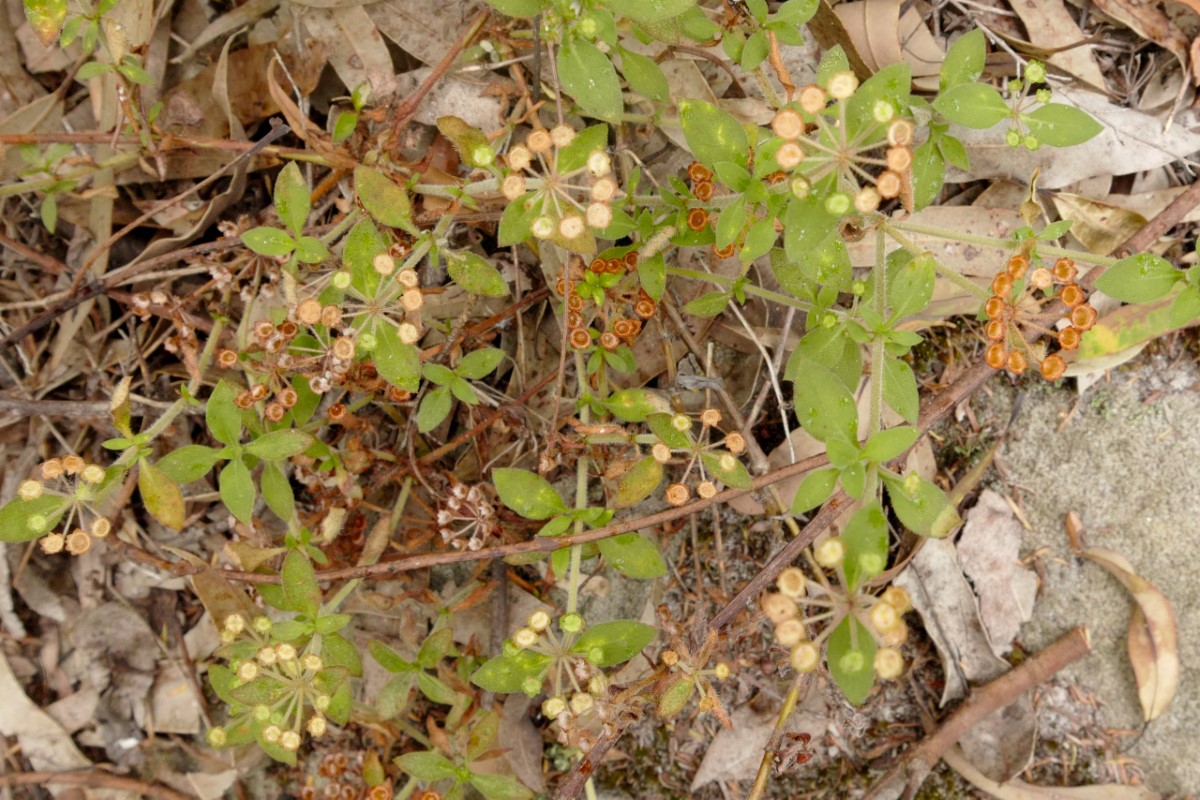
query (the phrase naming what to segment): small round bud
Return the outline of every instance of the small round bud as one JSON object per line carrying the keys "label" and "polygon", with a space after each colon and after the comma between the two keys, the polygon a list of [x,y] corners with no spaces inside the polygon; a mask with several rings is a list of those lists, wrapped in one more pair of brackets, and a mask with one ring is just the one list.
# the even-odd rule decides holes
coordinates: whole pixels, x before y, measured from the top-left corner
{"label": "small round bud", "polygon": [[541,692],[542,682],[538,678],[531,676],[527,676],[522,680],[521,687],[521,691],[529,697],[532,698]]}
{"label": "small round bud", "polygon": [[533,153],[544,153],[550,150],[552,146],[552,141],[548,132],[540,129],[530,133],[525,142],[526,147]]}
{"label": "small round bud", "polygon": [[282,733],[279,739],[279,744],[283,749],[294,752],[298,749],[301,742],[301,736],[295,731],[289,730]]}
{"label": "small round bud", "polygon": [[331,701],[331,697],[328,695],[319,695],[313,702],[314,707],[319,711],[324,712],[329,708]]}
{"label": "small round bud", "polygon": [[1063,329],[1058,334],[1058,340],[1061,347],[1065,350],[1074,350],[1078,348],[1081,340],[1081,330],[1072,326]]}
{"label": "small round bud", "polygon": [[1063,377],[1066,371],[1067,365],[1064,359],[1057,354],[1052,354],[1043,359],[1041,366],[1041,373],[1044,379],[1050,381],[1056,381]]}
{"label": "small round bud", "polygon": [[861,671],[867,667],[865,655],[861,651],[853,650],[842,655],[837,664],[843,672],[850,673],[855,673]]}
{"label": "small round bud", "polygon": [[90,534],[96,538],[104,538],[110,534],[113,526],[108,519],[101,517],[94,520],[90,529]]}
{"label": "small round bud", "polygon": [[668,487],[665,493],[665,498],[668,503],[674,506],[682,506],[690,499],[690,491],[688,487],[681,483],[671,483]]}
{"label": "small round bud", "polygon": [[415,269],[407,268],[397,273],[396,280],[400,285],[406,289],[413,289],[419,287],[420,279],[418,274]]}
{"label": "small round bud", "polygon": [[320,716],[314,716],[307,722],[307,730],[310,735],[314,737],[321,737],[327,730],[327,722],[325,718]]}
{"label": "small round bud", "polygon": [[690,431],[692,424],[691,419],[681,413],[673,416],[671,423],[673,428],[678,431],[683,432]]}
{"label": "small round bud", "polygon": [[534,237],[540,239],[546,239],[553,235],[555,230],[555,224],[553,219],[548,216],[539,216],[531,223],[531,231]]}
{"label": "small round bud", "polygon": [[561,236],[567,239],[574,239],[581,235],[585,229],[584,220],[577,215],[569,215],[560,220],[558,227],[558,231]]}
{"label": "small round bud", "polygon": [[263,729],[262,734],[263,739],[269,743],[278,743],[283,733],[279,726],[275,725],[270,725]]}
{"label": "small round bud", "polygon": [[808,638],[806,629],[802,621],[798,618],[786,619],[775,627],[775,637],[778,643],[782,646],[789,649],[802,641]]}
{"label": "small round bud", "polygon": [[989,319],[996,319],[1001,318],[1007,308],[1007,304],[1002,297],[994,296],[987,301],[984,308],[985,313]]}
{"label": "small round bud", "polygon": [[575,133],[574,129],[566,125],[558,125],[550,130],[550,137],[553,144],[559,147],[564,147],[569,144],[575,137]]}
{"label": "small round bud", "polygon": [[67,536],[66,543],[66,550],[72,555],[78,556],[83,554],[90,550],[92,544],[92,540],[89,534],[81,529],[77,529]]}
{"label": "small round bud", "polygon": [[1007,362],[1008,351],[1005,345],[1001,342],[996,342],[988,347],[985,356],[985,360],[989,367],[999,370],[1003,368]]}
{"label": "small round bud", "polygon": [[338,337],[332,344],[331,351],[334,357],[342,361],[348,361],[354,358],[355,350],[355,341],[347,337]]}
{"label": "small round bud", "polygon": [[846,193],[836,192],[828,196],[824,204],[827,212],[835,216],[841,216],[848,212],[852,204],[851,198]]}
{"label": "small round bud", "polygon": [[1024,373],[1028,365],[1028,361],[1025,355],[1021,351],[1014,350],[1009,354],[1007,367],[1012,374],[1018,376]]}
{"label": "small round bud", "polygon": [[718,680],[722,681],[727,680],[730,675],[730,668],[726,662],[719,662],[715,667],[713,671],[714,675]]}
{"label": "small round bud", "polygon": [[239,679],[245,682],[253,681],[258,676],[258,667],[256,663],[252,661],[244,661],[239,667],[237,672]]}
{"label": "small round bud", "polygon": [[718,492],[716,485],[711,482],[706,480],[697,485],[696,492],[701,499],[708,500],[715,496]]}
{"label": "small round bud", "polygon": [[909,169],[912,165],[913,159],[913,152],[910,147],[902,146],[889,148],[886,152],[886,162],[888,169],[898,173],[902,173]]}
{"label": "small round bud", "polygon": [[287,662],[295,659],[297,654],[294,646],[288,643],[281,643],[276,645],[275,651],[280,661]]}
{"label": "small round bud", "polygon": [[1067,258],[1060,258],[1054,263],[1053,274],[1055,279],[1061,283],[1070,283],[1074,281],[1078,273],[1074,260]]}
{"label": "small round bud", "polygon": [[1030,61],[1027,66],[1025,76],[1028,83],[1032,84],[1043,83],[1046,79],[1046,68],[1041,62],[1035,61]]}
{"label": "small round bud", "polygon": [[549,627],[551,620],[550,614],[543,610],[537,610],[530,614],[527,621],[528,628],[535,632],[540,632],[545,630]]}
{"label": "small round bud", "polygon": [[887,135],[887,140],[889,145],[894,147],[910,145],[913,140],[914,132],[914,127],[912,122],[906,119],[894,119],[888,126]]}
{"label": "small round bud", "polygon": [[416,326],[410,323],[405,322],[397,325],[397,334],[400,341],[405,344],[415,344],[421,337],[420,332]]}
{"label": "small round bud", "polygon": [[788,619],[796,618],[799,614],[799,609],[793,598],[780,593],[766,593],[762,600],[762,609],[764,614],[773,624],[778,625]]}
{"label": "small round bud", "polygon": [[869,615],[869,620],[872,628],[878,632],[882,633],[893,628],[901,621],[900,616],[894,607],[887,603],[883,602],[877,602],[870,608]]}
{"label": "small round bud", "polygon": [[883,198],[890,199],[896,197],[900,194],[903,184],[902,180],[899,174],[890,170],[886,170],[880,174],[876,180],[876,186],[877,190]]}
{"label": "small round bud", "polygon": [[664,665],[670,668],[676,666],[679,661],[679,656],[677,652],[670,649],[665,649],[660,655],[660,659]]}
{"label": "small round bud", "polygon": [[800,92],[798,100],[800,107],[807,113],[812,114],[816,114],[825,109],[827,102],[827,96],[824,90],[815,84],[809,84],[803,88]]}
{"label": "small round bud", "polygon": [[839,537],[829,537],[814,549],[814,558],[819,565],[827,569],[834,569],[843,562],[845,555],[845,546]]}
{"label": "small round bud", "polygon": [[63,470],[69,475],[75,475],[82,471],[86,465],[83,459],[76,455],[71,455],[63,458],[62,461]]}
{"label": "small round bud", "polygon": [[671,448],[662,442],[657,442],[651,449],[651,455],[658,463],[663,464],[667,463],[671,457]]}
{"label": "small round bud", "polygon": [[522,628],[513,633],[512,640],[515,646],[523,650],[535,645],[539,639],[538,633],[529,628]]}
{"label": "small round bud", "polygon": [[885,124],[889,122],[894,118],[896,111],[894,106],[886,100],[880,99],[875,102],[872,108],[872,116],[878,123]]}
{"label": "small round bud", "polygon": [[789,567],[781,572],[776,581],[777,587],[780,593],[787,597],[795,599],[805,595],[807,588],[807,578],[801,569],[794,567]]}
{"label": "small round bud", "polygon": [[1033,288],[1039,290],[1044,290],[1053,285],[1053,276],[1050,270],[1043,268],[1036,268],[1029,275],[1029,285]]}
{"label": "small round bud", "polygon": [[1001,341],[1006,337],[1008,330],[1008,324],[1002,320],[997,319],[989,322],[985,328],[985,332],[988,339],[995,341]]}
{"label": "small round bud", "polygon": [[255,721],[261,722],[265,722],[269,720],[271,712],[270,708],[264,704],[258,704],[253,707],[252,712],[252,716]]}
{"label": "small round bud", "polygon": [[322,309],[321,318],[321,324],[327,327],[332,328],[338,327],[342,321],[342,311],[338,306],[332,305],[327,305]]}
{"label": "small round bud", "polygon": [[854,209],[860,213],[865,214],[872,213],[877,210],[882,200],[880,193],[873,187],[867,186],[856,193],[854,200]]}
{"label": "small round bud", "polygon": [[563,615],[559,621],[559,626],[562,631],[566,633],[578,633],[584,628],[584,619],[578,612],[572,612]]}
{"label": "small round bud", "polygon": [[809,193],[811,186],[808,180],[801,176],[794,176],[789,183],[789,188],[794,197],[798,199],[805,199]]}
{"label": "small round bud", "polygon": [[41,472],[43,479],[52,480],[59,478],[64,474],[64,468],[63,463],[60,459],[54,458],[48,460],[41,465]]}
{"label": "small round bud", "polygon": [[745,450],[746,444],[744,437],[739,432],[729,432],[724,439],[724,444],[729,451],[735,454],[739,454]]}
{"label": "small round bud", "polygon": [[304,669],[315,672],[322,669],[323,663],[319,655],[312,653],[308,653],[303,656],[301,660],[301,664]]}
{"label": "small round bud", "polygon": [[586,220],[588,225],[593,228],[602,230],[608,228],[613,219],[613,214],[611,209],[607,204],[596,202],[588,206],[586,212]]}
{"label": "small round bud", "polygon": [[352,281],[352,276],[348,271],[340,270],[333,274],[331,282],[334,287],[339,290],[344,290],[348,288]]}
{"label": "small round bud", "polygon": [[495,151],[490,145],[484,144],[479,144],[472,149],[471,154],[471,163],[479,167],[487,167],[494,163],[496,155]]}
{"label": "small round bud", "polygon": [[584,692],[580,692],[573,695],[570,701],[570,708],[573,714],[580,716],[591,710],[595,705],[595,698],[590,694]]}
{"label": "small round bud", "polygon": [[876,651],[874,662],[875,673],[882,680],[893,680],[903,674],[904,668],[904,662],[903,657],[898,649],[890,647],[885,647]]}
{"label": "small round bud", "polygon": [[1002,272],[996,275],[991,285],[992,290],[997,297],[1004,298],[1011,294],[1013,286],[1013,280],[1007,272]]}
{"label": "small round bud", "polygon": [[858,79],[853,72],[847,71],[842,71],[831,76],[827,84],[829,95],[836,100],[842,100],[847,99],[854,94],[859,85]]}
{"label": "small round bud", "polygon": [[1052,91],[1048,88],[1040,88],[1035,93],[1036,101],[1042,104],[1045,104],[1050,102],[1052,95]]}
{"label": "small round bud", "polygon": [[1022,144],[1028,151],[1036,151],[1041,146],[1039,141],[1034,135],[1026,135],[1022,140]]}
{"label": "small round bud", "polygon": [[617,184],[611,177],[601,177],[593,183],[589,190],[591,199],[597,202],[605,203],[609,201],[616,195],[617,189]]}
{"label": "small round bud", "polygon": [[1018,131],[1014,129],[1010,129],[1006,134],[1005,139],[1008,146],[1012,148],[1015,148],[1019,146],[1021,142],[1021,137]]}
{"label": "small round bud", "polygon": [[904,614],[912,609],[911,598],[906,590],[896,585],[890,585],[883,593],[880,597],[880,600],[890,605],[900,614]]}
{"label": "small round bud", "polygon": [[407,289],[401,296],[401,306],[408,312],[413,312],[422,308],[424,304],[424,300],[423,295],[420,289]]}
{"label": "small round bud", "polygon": [[771,123],[772,130],[778,136],[786,140],[796,140],[805,133],[805,124],[800,115],[794,110],[785,108],[776,113]]}
{"label": "small round bud", "polygon": [[246,623],[245,619],[241,614],[233,613],[226,617],[223,624],[223,629],[237,636],[245,629]]}
{"label": "small round bud", "polygon": [[727,453],[720,456],[718,460],[718,465],[723,472],[727,473],[733,471],[738,465],[738,460],[732,455]]}
{"label": "small round bud", "polygon": [[1087,331],[1094,325],[1098,315],[1094,307],[1088,304],[1084,304],[1072,309],[1070,316],[1070,320],[1073,326],[1083,331]]}
{"label": "small round bud", "polygon": [[501,186],[501,191],[505,198],[511,201],[521,197],[525,194],[527,186],[527,182],[524,175],[517,173],[512,173],[506,177]]}
{"label": "small round bud", "polygon": [[803,148],[798,144],[794,142],[786,142],[777,149],[775,156],[775,160],[779,167],[784,170],[792,170],[804,161],[805,155]]}
{"label": "small round bud", "polygon": [[[862,280],[856,280],[852,282],[851,290],[853,294],[860,297],[864,295],[867,288],[867,283]],[[836,324],[836,315],[833,315],[835,319]]]}
{"label": "small round bud", "polygon": [[806,673],[814,671],[820,663],[820,648],[811,641],[801,641],[791,649],[790,662],[793,668],[800,673]]}
{"label": "small round bud", "polygon": [[209,744],[214,747],[223,747],[227,741],[227,734],[224,728],[220,727],[213,727],[208,730],[206,734],[206,739]]}
{"label": "small round bud", "polygon": [[611,173],[611,160],[607,153],[602,150],[597,150],[589,155],[587,162],[587,167],[592,176],[601,177]]}
{"label": "small round bud", "polygon": [[522,171],[528,168],[532,162],[532,155],[529,150],[521,146],[512,147],[507,156],[507,161],[510,168],[517,171]]}
{"label": "small round bud", "polygon": [[371,352],[377,347],[378,341],[374,334],[364,332],[359,335],[357,341],[357,347],[364,352]]}
{"label": "small round bud", "polygon": [[43,495],[44,487],[40,481],[32,480],[25,480],[20,483],[17,492],[18,496],[24,501],[30,501],[38,499]]}
{"label": "small round bud", "polygon": [[47,535],[40,539],[39,544],[43,552],[47,554],[52,555],[62,552],[66,543],[66,538],[63,534],[55,532]]}
{"label": "small round bud", "polygon": [[1064,304],[1073,309],[1082,305],[1086,302],[1086,294],[1081,287],[1076,284],[1068,284],[1062,288],[1059,298]]}
{"label": "small round bud", "polygon": [[542,703],[541,712],[547,719],[555,719],[567,710],[567,703],[563,698],[555,696],[548,698]]}

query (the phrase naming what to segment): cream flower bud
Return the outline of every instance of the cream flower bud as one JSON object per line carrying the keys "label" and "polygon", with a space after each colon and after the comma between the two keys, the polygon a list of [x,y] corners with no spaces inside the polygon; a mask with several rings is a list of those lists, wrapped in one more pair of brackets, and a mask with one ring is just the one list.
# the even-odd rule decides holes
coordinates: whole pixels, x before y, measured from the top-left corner
{"label": "cream flower bud", "polygon": [[414,269],[406,268],[397,273],[396,281],[406,289],[412,289],[419,286],[420,280],[418,273]]}
{"label": "cream flower bud", "polygon": [[790,663],[797,672],[803,673],[812,672],[820,663],[820,648],[811,641],[802,641],[793,647],[790,654]]}
{"label": "cream flower bud", "polygon": [[872,627],[878,632],[882,633],[892,629],[901,621],[899,615],[894,607],[885,602],[877,602],[870,608],[869,615],[869,620]]}
{"label": "cream flower bud", "polygon": [[52,555],[59,553],[65,548],[66,538],[62,533],[52,533],[43,537],[39,542],[41,548],[44,553]]}
{"label": "cream flower bud", "polygon": [[41,473],[44,479],[49,480],[53,480],[62,476],[65,472],[62,460],[55,458],[48,460],[41,465]]}
{"label": "cream flower bud", "polygon": [[543,153],[548,151],[552,146],[552,141],[549,133],[544,130],[535,130],[529,134],[525,142],[526,147],[534,153]]}
{"label": "cream flower bud", "polygon": [[544,716],[550,719],[554,719],[567,710],[567,703],[563,698],[555,696],[547,699],[542,703],[541,711]]}
{"label": "cream flower bud", "polygon": [[403,344],[413,344],[420,339],[420,332],[413,324],[405,322],[397,326],[397,331],[398,337]]}
{"label": "cream flower bud", "polygon": [[540,216],[533,221],[531,225],[531,231],[534,237],[540,239],[546,239],[553,235],[555,228],[554,220],[548,216]]}
{"label": "cream flower bud", "polygon": [[550,130],[550,137],[553,144],[559,147],[564,147],[569,144],[576,136],[574,129],[566,125],[558,125]]}
{"label": "cream flower bud", "polygon": [[246,623],[245,619],[241,614],[233,613],[226,617],[223,624],[224,629],[236,635],[241,633],[245,628]]}
{"label": "cream flower bud", "polygon": [[587,168],[594,176],[599,177],[606,175],[611,171],[611,160],[607,153],[601,150],[597,150],[590,154],[587,163]]}
{"label": "cream flower bud", "polygon": [[783,109],[776,113],[771,123],[772,130],[778,136],[786,140],[794,140],[803,135],[805,128],[803,120],[798,113],[790,109]]}
{"label": "cream flower bud", "polygon": [[423,307],[424,303],[423,295],[420,289],[408,289],[401,295],[401,304],[404,309],[409,312],[416,311]]}
{"label": "cream flower bud", "polygon": [[652,447],[651,452],[652,457],[660,464],[664,464],[670,460],[672,454],[669,446],[659,441]]}
{"label": "cream flower bud", "polygon": [[772,623],[778,625],[788,619],[796,618],[799,614],[799,609],[793,599],[778,593],[768,593],[763,597],[762,604],[763,612]]}
{"label": "cream flower bud", "polygon": [[279,743],[282,748],[289,751],[294,751],[298,749],[301,742],[301,736],[295,731],[290,730],[282,733]]}
{"label": "cream flower bud", "polygon": [[505,198],[511,201],[521,197],[525,194],[527,187],[527,182],[525,176],[517,173],[513,173],[506,177],[501,186],[501,191]]}
{"label": "cream flower bud", "polygon": [[885,647],[876,651],[874,665],[877,676],[882,680],[893,680],[903,674],[904,666],[903,656],[897,648]]}
{"label": "cream flower bud", "polygon": [[590,227],[598,229],[605,229],[611,224],[613,217],[612,211],[608,205],[598,202],[590,204],[587,208],[586,215],[587,223]]}
{"label": "cream flower bud", "polygon": [[804,624],[800,619],[795,618],[785,620],[776,626],[775,631],[775,637],[779,644],[789,649],[804,640],[808,638]]}
{"label": "cream flower bud", "polygon": [[781,169],[786,170],[791,170],[803,162],[805,155],[803,148],[798,144],[794,142],[786,142],[777,149],[775,156],[775,160]]}
{"label": "cream flower bud", "polygon": [[538,633],[529,628],[522,628],[513,633],[512,641],[518,648],[523,649],[529,648],[537,642],[539,638]]}
{"label": "cream flower bud", "polygon": [[256,663],[252,661],[245,661],[238,667],[238,678],[246,682],[253,681],[258,675],[258,667]]}
{"label": "cream flower bud", "polygon": [[528,149],[522,146],[517,146],[510,149],[507,157],[507,161],[510,168],[517,171],[521,171],[526,169],[532,164],[532,154]]}
{"label": "cream flower bud", "polygon": [[601,177],[593,183],[590,189],[590,195],[591,199],[597,202],[608,202],[617,194],[617,183],[610,177]]}
{"label": "cream flower bud", "polygon": [[35,500],[43,495],[44,487],[41,482],[34,480],[25,480],[19,485],[17,493],[20,498],[25,501],[30,501]]}
{"label": "cream flower bud", "polygon": [[583,233],[585,228],[583,219],[577,215],[569,215],[560,220],[558,227],[559,234],[567,239],[573,239],[579,236]]}
{"label": "cream flower bud", "polygon": [[315,716],[307,722],[307,730],[310,735],[314,737],[321,737],[327,730],[327,723],[325,717]]}
{"label": "cream flower bud", "polygon": [[322,669],[323,663],[319,655],[313,653],[309,653],[302,656],[301,663],[304,669],[315,672]]}
{"label": "cream flower bud", "polygon": [[257,660],[262,664],[268,666],[274,664],[277,660],[277,653],[273,648],[265,647],[259,650],[256,655]]}
{"label": "cream flower bud", "polygon": [[898,586],[890,585],[883,593],[880,598],[884,602],[892,606],[900,614],[906,613],[912,609],[911,599],[906,590]]}
{"label": "cream flower bud", "polygon": [[394,257],[387,253],[379,253],[372,259],[372,265],[375,271],[382,275],[389,275],[393,273],[396,267],[396,263]]}
{"label": "cream flower bud", "polygon": [[545,630],[549,627],[551,620],[550,616],[545,610],[538,610],[531,613],[527,621],[527,627],[536,632],[540,632]]}
{"label": "cream flower bud", "polygon": [[859,86],[859,81],[853,72],[848,71],[844,71],[835,74],[830,78],[827,85],[830,96],[837,100],[843,100],[852,96]]}
{"label": "cream flower bud", "polygon": [[276,725],[270,725],[263,729],[262,734],[263,739],[269,743],[278,743],[283,733],[283,731]]}
{"label": "cream flower bud", "polygon": [[814,558],[819,565],[827,569],[833,569],[842,563],[845,555],[845,547],[840,538],[832,537],[827,539],[814,549]]}
{"label": "cream flower bud", "polygon": [[85,468],[85,463],[83,459],[76,455],[72,455],[62,458],[62,464],[63,470],[69,475],[75,475]]}
{"label": "cream flower bud", "polygon": [[104,538],[110,534],[112,527],[108,519],[101,517],[93,521],[90,530],[91,536],[98,538]]}
{"label": "cream flower bud", "polygon": [[776,581],[780,593],[787,597],[795,599],[805,595],[807,587],[807,579],[804,573],[797,567],[789,567],[781,572]]}
{"label": "cream flower bud", "polygon": [[280,660],[286,662],[295,659],[297,654],[294,646],[287,643],[281,643],[275,646],[276,654]]}
{"label": "cream flower bud", "polygon": [[92,464],[87,466],[82,470],[81,479],[85,482],[93,485],[102,482],[105,476],[105,470],[97,464]]}
{"label": "cream flower bud", "polygon": [[573,714],[579,716],[584,714],[595,706],[595,699],[591,694],[580,692],[572,696],[570,703],[570,708]]}

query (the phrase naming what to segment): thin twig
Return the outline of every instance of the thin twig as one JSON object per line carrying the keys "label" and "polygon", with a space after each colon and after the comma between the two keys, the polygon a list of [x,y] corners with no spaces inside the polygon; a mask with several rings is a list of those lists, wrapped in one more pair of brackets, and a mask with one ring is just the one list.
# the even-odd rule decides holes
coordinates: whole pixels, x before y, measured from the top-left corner
{"label": "thin twig", "polygon": [[29,772],[0,775],[0,787],[37,785],[42,784],[57,784],[111,789],[128,792],[132,795],[154,798],[161,800],[194,800],[187,795],[165,786],[145,782],[132,778],[115,775],[99,770],[74,772]]}

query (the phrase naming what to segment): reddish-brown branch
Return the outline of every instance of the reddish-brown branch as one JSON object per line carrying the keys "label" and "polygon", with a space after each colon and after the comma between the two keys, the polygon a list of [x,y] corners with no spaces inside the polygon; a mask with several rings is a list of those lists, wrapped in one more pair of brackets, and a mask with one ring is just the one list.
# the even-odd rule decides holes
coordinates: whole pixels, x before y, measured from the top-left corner
{"label": "reddish-brown branch", "polygon": [[155,798],[159,800],[193,800],[189,796],[165,786],[149,783],[128,777],[115,775],[99,770],[74,772],[29,772],[0,775],[0,787],[47,784],[81,786],[111,789],[127,792],[132,796]]}

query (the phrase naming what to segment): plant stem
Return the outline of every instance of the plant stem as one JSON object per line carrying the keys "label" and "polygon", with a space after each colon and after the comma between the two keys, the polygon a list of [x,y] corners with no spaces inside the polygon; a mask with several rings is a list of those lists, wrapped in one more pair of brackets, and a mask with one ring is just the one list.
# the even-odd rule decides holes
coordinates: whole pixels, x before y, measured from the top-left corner
{"label": "plant stem", "polygon": [[[806,302],[774,291],[763,289],[751,283],[745,283],[741,287],[746,293],[805,311],[811,310],[812,306]],[[730,288],[735,284],[736,279],[721,275],[676,267],[667,267],[666,272],[670,275],[676,275],[702,281],[708,281],[724,288]]]}
{"label": "plant stem", "polygon": [[[882,334],[876,334],[871,344],[871,370],[869,378],[869,401],[868,436],[872,436],[881,429],[883,404],[885,351],[886,339]],[[876,244],[876,254],[873,269],[874,286],[873,309],[880,319],[886,319],[887,304],[886,299],[887,285],[884,229],[877,227],[875,232]],[[874,497],[878,486],[878,469],[876,464],[871,464],[866,474],[864,497]]]}
{"label": "plant stem", "polygon": [[[933,261],[936,272],[956,286],[984,301],[992,297],[990,292],[954,270],[946,266],[934,258]],[[884,229],[888,235],[916,257],[927,253],[910,239],[902,234],[891,223],[885,223]]]}
{"label": "plant stem", "polygon": [[[909,222],[890,221],[885,224],[890,233],[894,230],[902,231],[1004,250],[1014,250],[1019,243],[1013,239],[963,233],[939,227]],[[1120,260],[1112,257],[1098,255],[1088,252],[1039,244],[1037,249],[1039,253],[1057,257],[1064,257],[1086,263],[1107,267],[1115,264]]]}
{"label": "plant stem", "polygon": [[[581,572],[582,544],[571,545],[568,579],[568,588],[567,613],[574,613],[577,609]],[[588,461],[586,455],[580,455],[576,469],[576,486],[575,509],[580,510],[587,507],[588,472]],[[580,398],[584,397],[588,392],[586,367],[582,351],[576,350],[575,361]],[[586,426],[590,420],[590,408],[584,403],[579,412],[581,423]],[[575,535],[583,531],[583,519],[577,519],[574,524]]]}

